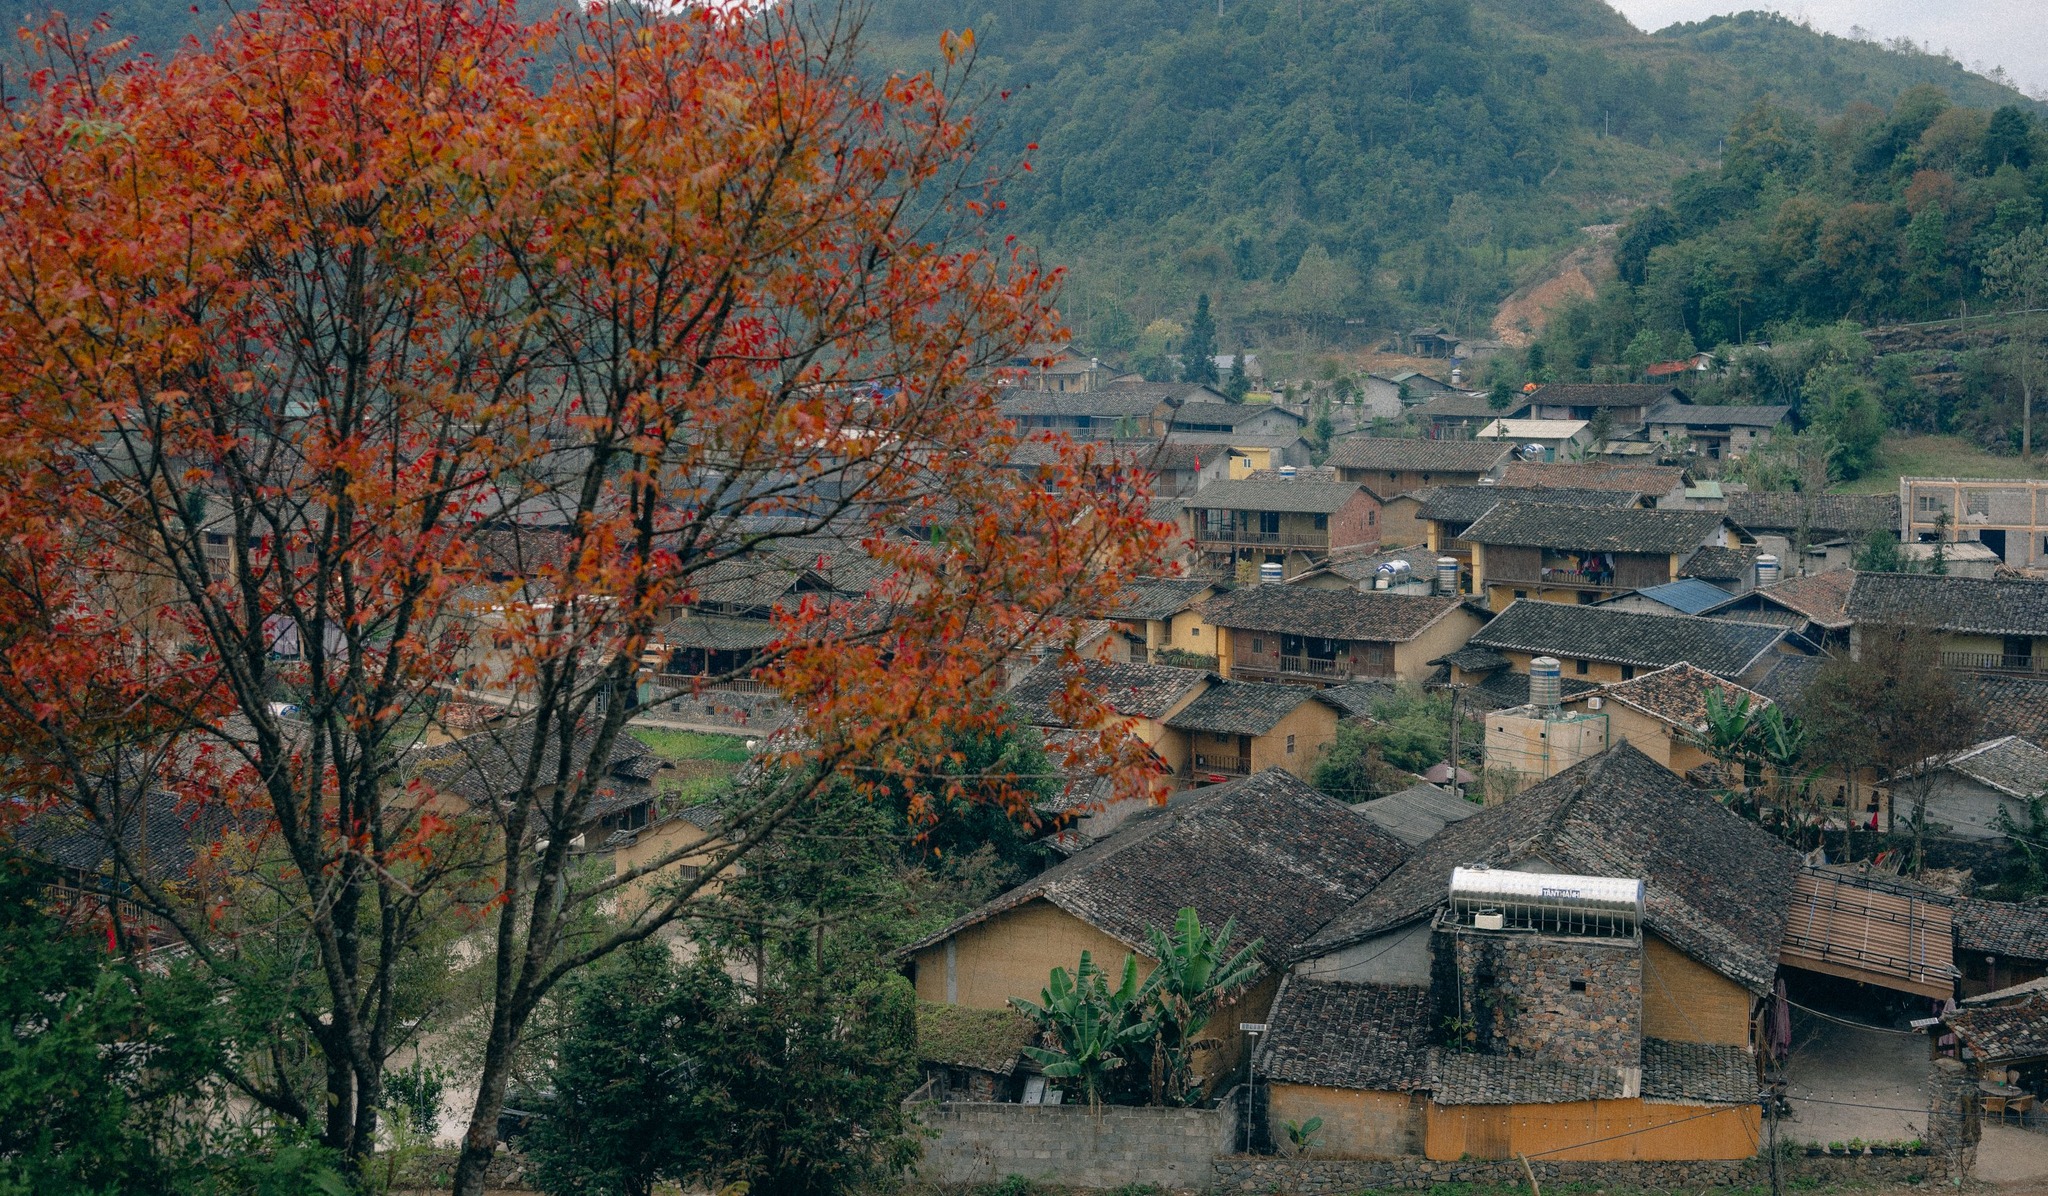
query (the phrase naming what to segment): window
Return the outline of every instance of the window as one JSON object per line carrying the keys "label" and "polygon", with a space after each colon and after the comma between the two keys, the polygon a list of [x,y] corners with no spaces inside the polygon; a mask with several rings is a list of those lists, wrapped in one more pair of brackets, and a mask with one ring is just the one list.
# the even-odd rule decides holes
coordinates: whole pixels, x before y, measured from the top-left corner
{"label": "window", "polygon": [[1255,636],[1251,641],[1251,651],[1254,653],[1263,653],[1263,640]]}
{"label": "window", "polygon": [[1942,510],[1943,506],[1940,495],[1932,494],[1921,494],[1916,497],[1916,512],[1931,515],[1937,514]]}
{"label": "window", "polygon": [[1296,736],[1290,733],[1286,738],[1285,750],[1286,754],[1293,755],[1296,750]]}
{"label": "window", "polygon": [[1515,590],[1513,593],[1513,597],[1518,600],[1527,598],[1527,592],[1524,590]]}
{"label": "window", "polygon": [[1621,668],[1621,677],[1624,681],[1633,679],[1635,675],[1635,670],[1634,666],[1624,665]]}
{"label": "window", "polygon": [[1588,986],[1586,980],[1573,980],[1569,982],[1570,991],[1577,993],[1586,993]]}
{"label": "window", "polygon": [[1328,516],[1325,514],[1317,514],[1313,516],[1313,525],[1314,529],[1320,531],[1328,529]]}
{"label": "window", "polygon": [[1368,515],[1368,523],[1370,527],[1376,525],[1376,510],[1369,510]]}
{"label": "window", "polygon": [[1589,670],[1589,662],[1582,659],[1574,662],[1575,673],[1578,675],[1586,675]]}
{"label": "window", "polygon": [[1199,638],[1201,631],[1200,626],[1195,626],[1190,628],[1189,634],[1191,638]]}

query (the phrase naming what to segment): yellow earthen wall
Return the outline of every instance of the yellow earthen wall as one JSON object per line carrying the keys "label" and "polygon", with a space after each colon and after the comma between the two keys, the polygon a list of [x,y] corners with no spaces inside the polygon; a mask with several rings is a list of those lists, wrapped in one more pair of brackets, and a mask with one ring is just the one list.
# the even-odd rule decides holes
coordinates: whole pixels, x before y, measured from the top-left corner
{"label": "yellow earthen wall", "polygon": [[[614,875],[620,875],[679,849],[690,849],[682,858],[624,887],[617,900],[626,909],[636,908],[663,886],[674,882],[681,868],[707,868],[716,857],[731,846],[725,839],[709,835],[701,828],[680,818],[640,831],[632,843],[613,853]],[[699,891],[707,895],[717,892],[723,881],[715,878]]]}
{"label": "yellow earthen wall", "polygon": [[1645,936],[1643,992],[1643,1032],[1646,1037],[1677,1041],[1744,1046],[1751,1045],[1751,1023],[1752,995],[1740,985],[1687,956],[1652,934]]}
{"label": "yellow earthen wall", "polygon": [[[1011,996],[1038,1001],[1053,967],[1075,968],[1082,950],[1092,951],[1094,962],[1118,975],[1125,955],[1135,954],[1122,943],[1039,898],[961,931],[953,939],[957,1005],[988,1009],[1008,1008]],[[948,1003],[946,945],[943,941],[913,955],[917,997],[936,1003]],[[1139,976],[1148,975],[1154,961],[1139,957]]]}
{"label": "yellow earthen wall", "polygon": [[1638,1099],[1534,1105],[1456,1106],[1427,1105],[1425,1116],[1425,1155],[1432,1160],[1511,1159],[1519,1154],[1548,1161],[1669,1160],[1744,1159],[1757,1154],[1760,1111],[1755,1105],[1716,1108],[1648,1103]]}
{"label": "yellow earthen wall", "polygon": [[1426,663],[1461,648],[1483,625],[1478,615],[1461,608],[1450,612],[1413,639],[1394,646],[1394,666],[1397,677],[1420,684],[1435,672],[1435,666]]}
{"label": "yellow earthen wall", "polygon": [[[1251,768],[1256,773],[1268,767],[1278,766],[1305,780],[1309,777],[1315,763],[1335,737],[1338,715],[1336,711],[1318,701],[1304,702],[1282,720],[1268,733],[1253,739],[1251,745]],[[1291,755],[1286,752],[1286,742],[1289,735],[1295,736],[1295,751]]]}
{"label": "yellow earthen wall", "polygon": [[1322,1141],[1315,1153],[1318,1158],[1375,1158],[1420,1154],[1423,1148],[1424,1126],[1423,1099],[1403,1093],[1363,1091],[1281,1083],[1266,1086],[1270,1122],[1277,1126],[1289,1121],[1304,1125],[1310,1118],[1321,1117],[1324,1123],[1316,1136]]}

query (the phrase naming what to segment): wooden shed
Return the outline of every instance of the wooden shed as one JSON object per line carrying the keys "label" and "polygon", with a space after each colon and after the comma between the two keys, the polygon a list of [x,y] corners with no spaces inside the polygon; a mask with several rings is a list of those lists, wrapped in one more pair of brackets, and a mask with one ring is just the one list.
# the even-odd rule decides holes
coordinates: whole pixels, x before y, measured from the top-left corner
{"label": "wooden shed", "polygon": [[1925,890],[1899,882],[1827,868],[1808,868],[1798,875],[1779,961],[1784,965],[1940,1000],[1954,993],[1953,935],[1950,902]]}

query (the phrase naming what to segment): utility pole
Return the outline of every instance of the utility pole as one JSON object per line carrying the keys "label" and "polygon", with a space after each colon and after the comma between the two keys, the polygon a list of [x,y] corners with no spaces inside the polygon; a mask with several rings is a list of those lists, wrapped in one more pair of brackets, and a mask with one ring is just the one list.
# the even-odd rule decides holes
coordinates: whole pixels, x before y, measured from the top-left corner
{"label": "utility pole", "polygon": [[1777,1140],[1779,1109],[1785,1085],[1783,1079],[1774,1079],[1770,1083],[1765,1096],[1767,1104],[1766,1110],[1769,1122],[1769,1142],[1770,1172],[1773,1196],[1782,1196]]}
{"label": "utility pole", "polygon": [[1451,698],[1449,738],[1449,781],[1453,795],[1463,797],[1462,787],[1459,780],[1460,735],[1459,703],[1461,692],[1458,686],[1452,685],[1450,689]]}

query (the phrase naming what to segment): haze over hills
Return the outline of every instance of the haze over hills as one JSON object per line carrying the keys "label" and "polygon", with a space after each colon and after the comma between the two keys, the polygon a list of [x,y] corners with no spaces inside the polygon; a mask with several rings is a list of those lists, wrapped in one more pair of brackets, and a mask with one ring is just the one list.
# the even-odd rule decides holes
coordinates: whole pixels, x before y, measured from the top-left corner
{"label": "haze over hills", "polygon": [[1020,231],[1076,270],[1067,311],[1083,335],[1113,346],[1156,315],[1186,313],[1197,291],[1211,291],[1227,324],[1257,332],[1345,317],[1382,327],[1409,318],[1443,318],[1476,330],[1520,272],[1550,258],[1585,225],[1613,222],[1687,170],[1713,164],[1724,133],[1745,109],[1765,96],[1821,119],[1863,102],[1883,108],[1913,84],[1934,84],[1970,107],[2033,102],[1948,60],[1815,33],[1778,17],[1744,13],[1645,35],[1599,0],[1522,5],[1471,0],[1226,0],[1223,14],[1203,3],[880,0],[869,31],[879,59],[903,66],[925,61],[938,29],[975,27],[987,84],[1011,94],[998,108],[1001,152],[1033,159],[1034,173],[1008,196]]}

